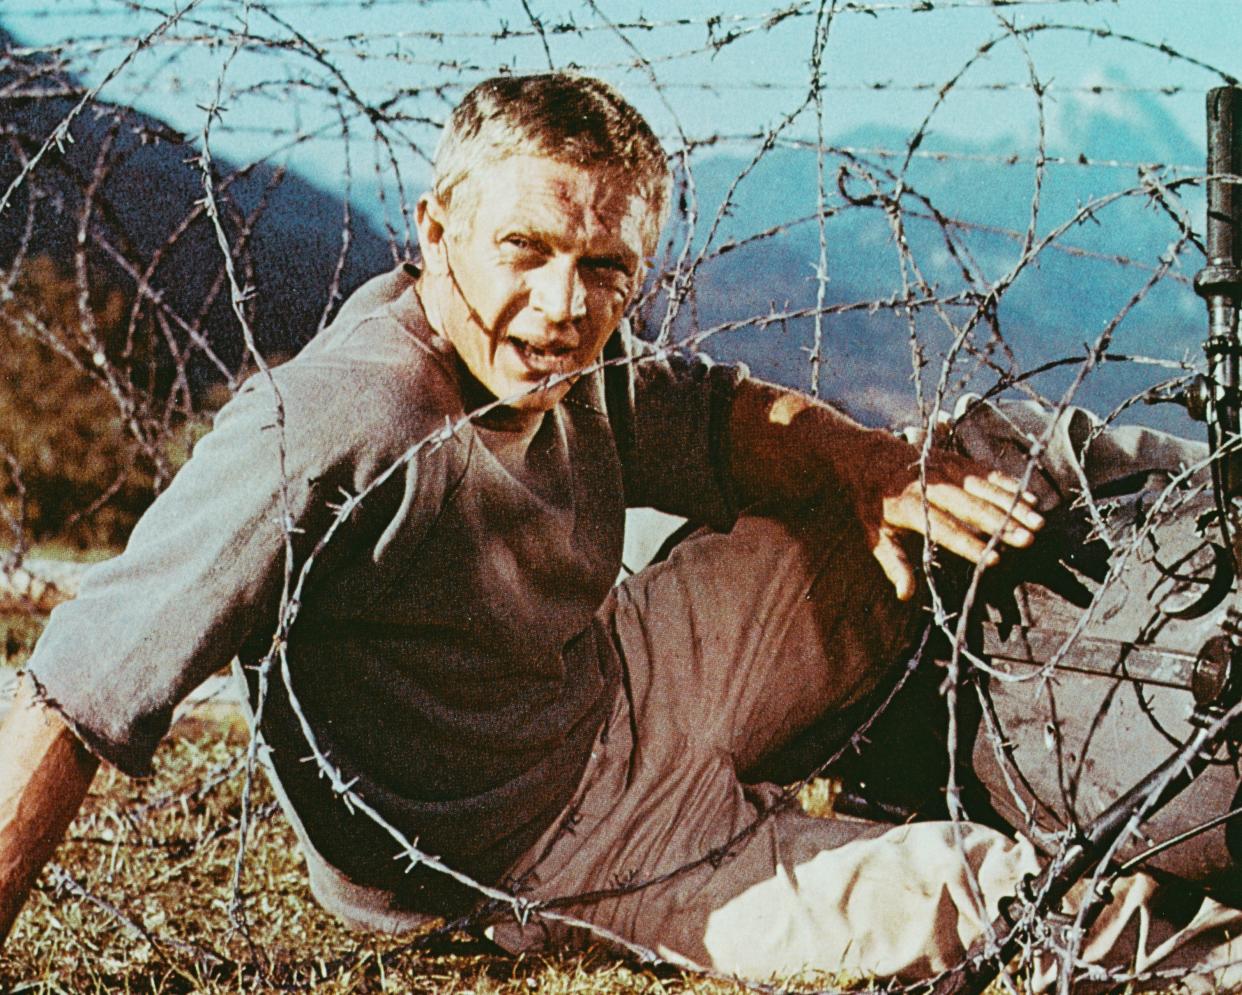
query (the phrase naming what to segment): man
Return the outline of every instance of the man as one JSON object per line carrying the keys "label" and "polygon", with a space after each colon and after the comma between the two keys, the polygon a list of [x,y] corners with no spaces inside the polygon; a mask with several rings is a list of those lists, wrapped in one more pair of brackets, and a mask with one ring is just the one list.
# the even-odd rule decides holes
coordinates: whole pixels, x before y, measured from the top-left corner
{"label": "man", "polygon": [[[0,741],[0,936],[7,932],[31,884],[82,800],[99,758],[141,776],[179,698],[236,655],[244,666],[273,782],[303,846],[315,896],[346,922],[391,931],[470,906],[478,896],[423,866],[406,875],[398,836],[478,880],[537,898],[604,892],[570,907],[573,914],[665,955],[755,977],[813,966],[911,977],[953,963],[1033,859],[1029,848],[977,826],[883,828],[780,811],[757,823],[766,792],[745,775],[818,716],[863,700],[918,629],[917,579],[904,536],[922,532],[957,556],[993,563],[998,545],[1027,546],[1042,520],[1012,480],[945,455],[921,492],[912,448],[812,400],[694,356],[642,353],[622,324],[656,246],[671,186],[664,153],[645,122],[619,95],[597,80],[555,74],[486,80],[455,110],[435,159],[433,188],[416,206],[422,262],[375,279],[351,298],[328,330],[270,378],[256,375],[220,413],[214,430],[136,528],[125,554],[91,572],[77,599],[54,612]],[[651,505],[712,527],[660,564],[615,587],[625,506]],[[513,949],[586,939],[536,920],[499,923],[494,938]],[[341,800],[345,785],[385,826]],[[974,877],[990,907],[978,908]]]}

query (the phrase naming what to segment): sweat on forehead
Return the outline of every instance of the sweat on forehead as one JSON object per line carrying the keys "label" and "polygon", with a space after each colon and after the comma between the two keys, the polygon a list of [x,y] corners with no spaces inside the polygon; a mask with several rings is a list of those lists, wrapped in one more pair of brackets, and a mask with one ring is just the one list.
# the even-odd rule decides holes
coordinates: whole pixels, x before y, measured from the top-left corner
{"label": "sweat on forehead", "polygon": [[437,198],[448,207],[455,189],[470,176],[482,172],[485,166],[515,154],[547,156],[581,168],[611,167],[628,178],[634,190],[651,206],[657,232],[662,225],[669,197],[670,175],[665,152],[647,122],[615,89],[598,79],[565,73],[550,73],[524,76],[501,76],[483,81],[468,92],[450,116],[436,152],[433,169],[433,189]]}

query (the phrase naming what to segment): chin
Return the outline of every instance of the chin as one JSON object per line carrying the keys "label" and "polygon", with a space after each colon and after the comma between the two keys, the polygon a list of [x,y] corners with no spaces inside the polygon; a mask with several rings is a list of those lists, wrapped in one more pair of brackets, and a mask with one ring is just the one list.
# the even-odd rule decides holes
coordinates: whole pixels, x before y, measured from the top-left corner
{"label": "chin", "polygon": [[[541,389],[524,394],[506,405],[516,410],[529,411],[547,411],[553,408],[563,399],[570,389],[570,383],[563,383],[547,389]],[[505,396],[511,396],[518,393],[522,388],[529,389],[529,384],[509,391]]]}

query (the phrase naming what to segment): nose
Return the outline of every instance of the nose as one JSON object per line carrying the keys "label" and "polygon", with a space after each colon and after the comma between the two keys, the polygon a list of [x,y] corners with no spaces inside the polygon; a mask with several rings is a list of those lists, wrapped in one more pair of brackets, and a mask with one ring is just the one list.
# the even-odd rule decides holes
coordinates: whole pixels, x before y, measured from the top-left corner
{"label": "nose", "polygon": [[571,325],[587,315],[587,297],[586,288],[574,259],[566,257],[554,258],[527,274],[531,305],[552,325],[561,326]]}

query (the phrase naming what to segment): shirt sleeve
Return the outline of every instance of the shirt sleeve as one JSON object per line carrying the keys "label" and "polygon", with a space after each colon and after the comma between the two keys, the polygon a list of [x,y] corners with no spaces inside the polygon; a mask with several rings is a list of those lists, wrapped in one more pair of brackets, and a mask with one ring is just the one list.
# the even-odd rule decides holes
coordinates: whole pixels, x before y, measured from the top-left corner
{"label": "shirt sleeve", "polygon": [[625,326],[609,345],[608,358],[614,361],[606,373],[607,404],[621,459],[627,506],[651,507],[723,530],[730,528],[739,513],[732,483],[730,423],[733,395],[737,384],[749,375],[745,366],[717,364],[704,354],[674,349],[663,350],[633,337]]}
{"label": "shirt sleeve", "polygon": [[[345,493],[358,494],[385,469],[385,445],[371,436],[379,419],[359,419],[362,385],[287,367],[276,371],[285,414],[283,430],[277,427],[275,395],[266,376],[253,377],[219,413],[213,429],[196,445],[194,454],[138,522],[123,553],[90,569],[76,599],[56,607],[27,667],[41,699],[59,712],[91,751],[131,776],[149,775],[151,757],[169,727],[175,706],[204,679],[229,662],[260,624],[274,628],[291,548],[294,570],[336,517],[335,505]],[[393,477],[393,486],[407,491],[417,486],[414,460]],[[337,534],[341,542],[365,542],[365,537]],[[375,517],[357,512],[342,531],[358,521]]]}

